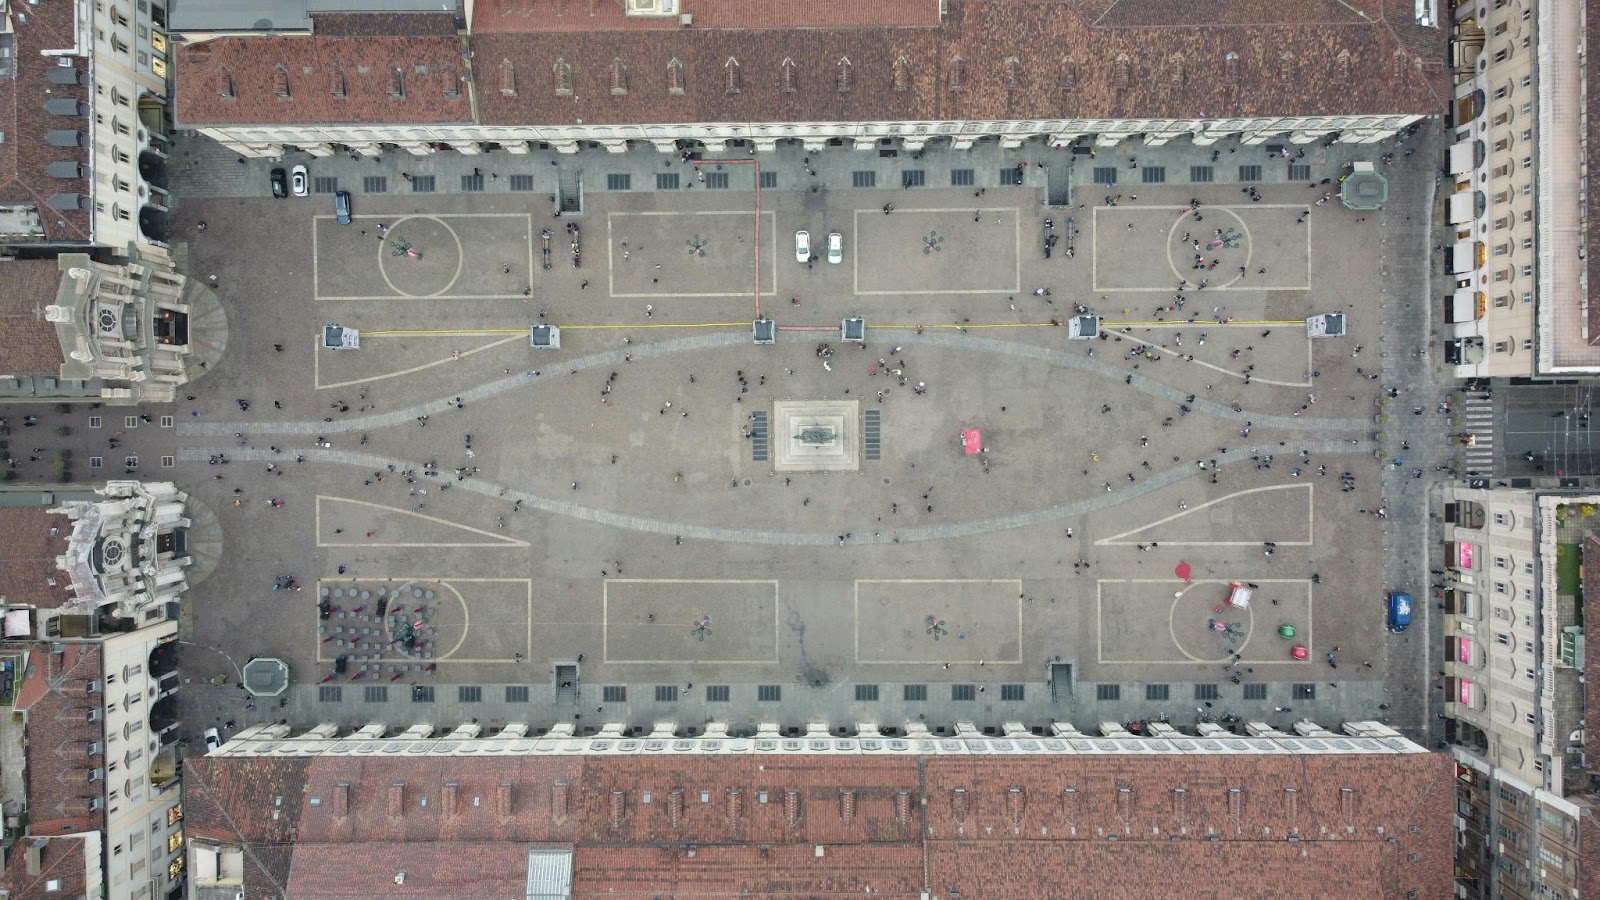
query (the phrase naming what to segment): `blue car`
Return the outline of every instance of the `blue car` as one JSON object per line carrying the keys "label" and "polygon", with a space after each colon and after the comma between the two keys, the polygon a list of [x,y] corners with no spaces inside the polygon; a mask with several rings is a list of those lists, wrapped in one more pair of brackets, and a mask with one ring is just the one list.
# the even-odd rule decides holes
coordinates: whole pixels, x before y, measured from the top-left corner
{"label": "blue car", "polygon": [[351,196],[349,192],[341,190],[336,192],[334,196],[336,220],[341,224],[351,224],[352,218]]}
{"label": "blue car", "polygon": [[1387,614],[1387,628],[1394,633],[1401,633],[1407,630],[1411,623],[1412,615],[1412,601],[1409,594],[1401,592],[1391,592],[1388,597]]}

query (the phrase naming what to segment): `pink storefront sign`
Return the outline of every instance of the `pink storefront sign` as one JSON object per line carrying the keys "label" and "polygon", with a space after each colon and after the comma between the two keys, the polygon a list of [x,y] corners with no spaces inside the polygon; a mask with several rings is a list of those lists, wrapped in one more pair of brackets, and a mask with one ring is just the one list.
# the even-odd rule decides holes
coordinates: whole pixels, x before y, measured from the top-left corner
{"label": "pink storefront sign", "polygon": [[1470,665],[1471,661],[1471,640],[1463,637],[1458,639],[1458,658],[1460,663],[1466,665]]}
{"label": "pink storefront sign", "polygon": [[1474,683],[1465,680],[1460,683],[1460,698],[1459,702],[1470,707],[1472,704],[1474,689]]}
{"label": "pink storefront sign", "polygon": [[1473,544],[1466,542],[1462,542],[1458,544],[1458,561],[1460,569],[1470,570],[1473,566],[1473,559],[1475,548]]}

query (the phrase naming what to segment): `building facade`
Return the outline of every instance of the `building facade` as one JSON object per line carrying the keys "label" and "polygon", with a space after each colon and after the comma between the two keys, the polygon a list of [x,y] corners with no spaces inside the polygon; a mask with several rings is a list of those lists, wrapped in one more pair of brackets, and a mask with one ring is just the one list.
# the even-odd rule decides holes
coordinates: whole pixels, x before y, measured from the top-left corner
{"label": "building facade", "polygon": [[0,263],[0,308],[7,316],[8,325],[0,341],[0,399],[67,401],[92,400],[116,405],[177,400],[178,389],[204,373],[205,367],[220,357],[227,340],[226,314],[210,288],[187,280],[165,256],[145,257],[130,245],[124,258],[104,263],[84,253],[62,253],[52,259],[19,259]]}
{"label": "building facade", "polygon": [[8,152],[0,166],[0,242],[12,248],[105,249],[121,254],[131,247],[146,258],[167,258],[165,170],[168,151],[166,0],[45,0],[5,5],[3,40],[7,50],[2,75],[13,83],[0,102],[10,102],[15,131],[7,135]]}
{"label": "building facade", "polygon": [[1600,761],[1586,746],[1587,696],[1583,677],[1586,666],[1582,603],[1586,592],[1577,577],[1583,555],[1591,568],[1600,566],[1600,498],[1504,488],[1485,490],[1456,487],[1445,505],[1444,578],[1435,588],[1446,611],[1444,658],[1446,729],[1457,764],[1458,885],[1468,897],[1576,897],[1581,879],[1600,877],[1584,865],[1580,836],[1593,825],[1594,797],[1589,773]]}
{"label": "building facade", "polygon": [[187,554],[188,498],[171,483],[111,482],[91,494],[70,493],[51,506],[25,506],[12,497],[0,507],[0,529],[8,538],[0,548],[0,704],[12,713],[0,719],[0,739],[20,748],[20,767],[0,771],[0,806],[12,827],[25,820],[25,831],[5,846],[7,865],[0,886],[13,898],[83,897],[152,900],[168,897],[180,882],[184,863],[177,744],[177,605],[186,587],[191,561]]}
{"label": "building facade", "polygon": [[1458,377],[1523,377],[1600,373],[1600,304],[1591,303],[1588,290],[1593,259],[1588,243],[1593,210],[1584,184],[1591,154],[1600,154],[1599,125],[1583,113],[1590,90],[1585,51],[1596,46],[1600,24],[1589,22],[1588,5],[1544,0],[1458,0],[1453,11],[1452,59],[1455,75],[1452,117],[1456,129],[1447,172],[1454,185],[1447,210],[1451,236],[1447,250],[1451,283],[1444,294],[1445,356]]}

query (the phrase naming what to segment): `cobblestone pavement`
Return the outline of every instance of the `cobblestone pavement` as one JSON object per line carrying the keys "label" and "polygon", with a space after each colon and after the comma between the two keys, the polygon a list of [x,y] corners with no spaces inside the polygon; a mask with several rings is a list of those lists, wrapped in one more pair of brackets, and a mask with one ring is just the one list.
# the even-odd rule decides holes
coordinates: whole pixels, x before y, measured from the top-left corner
{"label": "cobblestone pavement", "polygon": [[[1106,719],[1126,720],[1168,714],[1176,721],[1192,721],[1197,715],[1231,713],[1284,726],[1303,715],[1329,721],[1379,715],[1421,737],[1432,727],[1431,710],[1423,709],[1422,685],[1434,669],[1427,648],[1437,646],[1438,618],[1425,616],[1407,636],[1381,636],[1380,584],[1371,572],[1352,572],[1344,580],[1371,594],[1370,610],[1362,600],[1341,596],[1318,650],[1348,634],[1347,658],[1371,654],[1384,679],[1362,677],[1360,668],[1335,682],[1318,682],[1331,673],[1316,665],[1254,684],[1250,699],[1205,663],[1129,678],[1093,662],[1086,642],[1092,617],[1039,611],[1029,623],[1026,647],[1017,664],[919,672],[907,666],[881,671],[817,662],[828,656],[822,623],[785,624],[785,651],[800,658],[784,670],[745,676],[711,664],[628,671],[587,662],[575,697],[559,699],[550,664],[583,648],[598,659],[595,648],[576,641],[527,660],[522,671],[511,665],[482,665],[464,673],[422,677],[419,685],[433,690],[414,695],[410,674],[393,682],[317,684],[318,672],[304,652],[315,639],[303,615],[261,606],[285,601],[257,595],[270,573],[298,569],[312,577],[331,576],[335,562],[345,560],[364,573],[396,565],[373,554],[317,548],[300,532],[306,519],[265,520],[258,506],[266,490],[290,496],[293,510],[305,510],[319,493],[360,497],[362,471],[413,467],[433,452],[436,431],[455,442],[465,430],[487,443],[504,434],[507,446],[480,450],[487,471],[454,482],[451,501],[438,500],[441,515],[487,527],[485,513],[518,499],[541,523],[519,532],[535,545],[531,560],[516,564],[540,579],[540,590],[592,586],[603,562],[626,555],[630,574],[655,566],[669,575],[697,571],[672,554],[670,537],[709,544],[695,551],[697,564],[720,575],[769,574],[791,581],[817,581],[819,571],[836,580],[893,572],[939,569],[955,576],[1015,558],[1031,593],[1082,591],[1085,583],[1059,568],[1076,556],[1114,573],[1138,574],[1148,558],[1152,573],[1171,568],[1171,560],[1146,557],[1131,548],[1059,547],[1062,528],[1096,535],[1143,522],[1180,499],[1173,491],[1196,480],[1192,461],[1156,456],[1151,470],[1114,491],[1098,491],[1100,474],[1082,497],[1057,486],[1075,480],[1078,463],[1052,459],[1048,474],[1033,484],[1009,482],[1005,498],[978,502],[958,521],[911,522],[897,531],[900,542],[941,548],[932,556],[875,555],[840,563],[820,555],[839,538],[814,508],[772,513],[778,527],[746,527],[748,507],[763,508],[774,502],[757,492],[752,500],[714,500],[691,516],[669,505],[629,509],[607,494],[565,498],[567,471],[547,457],[496,470],[489,458],[514,459],[513,444],[547,448],[582,439],[587,417],[566,400],[579,395],[571,386],[582,382],[585,406],[593,402],[588,386],[630,360],[635,369],[649,368],[651,383],[681,385],[693,371],[710,381],[708,358],[727,359],[715,377],[732,381],[734,366],[750,366],[748,331],[650,339],[627,347],[595,341],[538,371],[489,361],[470,378],[440,371],[436,380],[373,390],[382,408],[314,421],[329,397],[304,388],[305,370],[274,361],[270,338],[318,317],[325,310],[306,303],[302,246],[291,241],[285,256],[271,264],[205,248],[184,248],[201,265],[216,266],[224,284],[246,285],[230,314],[238,332],[223,370],[198,385],[199,402],[181,405],[172,434],[184,477],[208,478],[216,471],[195,468],[213,454],[227,453],[234,462],[224,483],[203,488],[209,502],[223,510],[229,536],[239,549],[226,568],[201,587],[185,612],[183,661],[191,683],[182,695],[194,733],[209,725],[287,719],[301,726],[325,720],[353,726],[371,721],[406,722],[423,719],[445,725],[471,718],[484,722],[623,721],[638,724],[667,720],[691,724],[712,720],[846,723],[871,720],[891,724],[922,718],[931,723],[1070,720],[1087,729]],[[1299,388],[1249,395],[1236,411],[1232,386],[1188,401],[1205,429],[1171,450],[1187,457],[1210,455],[1220,444],[1240,442],[1234,436],[1247,421],[1260,431],[1267,446],[1282,439],[1285,455],[1300,450],[1363,473],[1362,491],[1338,502],[1385,508],[1388,519],[1366,523],[1342,512],[1318,526],[1321,550],[1284,549],[1275,564],[1285,576],[1305,577],[1319,570],[1316,558],[1347,557],[1377,551],[1371,529],[1383,528],[1384,586],[1422,588],[1428,549],[1427,491],[1433,467],[1450,459],[1449,446],[1439,439],[1434,399],[1447,395],[1434,360],[1415,352],[1429,331],[1429,280],[1414,264],[1437,241],[1429,230],[1432,194],[1421,195],[1440,145],[1438,136],[1425,132],[1410,140],[1430,148],[1383,170],[1391,177],[1391,206],[1380,216],[1381,271],[1372,282],[1382,293],[1376,309],[1364,295],[1347,301],[1359,326],[1373,335],[1360,360],[1382,353],[1382,385],[1399,387],[1402,396],[1365,416],[1364,385],[1342,370],[1325,372],[1314,390],[1330,398],[1310,411]],[[839,148],[808,156],[796,146],[761,156],[763,171],[774,179],[766,188],[810,204],[851,206],[853,184],[896,189],[909,171],[923,171],[927,183],[945,186],[960,179],[976,193],[1002,194],[1018,162],[1027,162],[1022,185],[1039,199],[1063,185],[1078,189],[1100,180],[1096,168],[1111,168],[1118,176],[1141,184],[1116,187],[1129,193],[1194,180],[1196,192],[1223,185],[1231,195],[1244,175],[1277,203],[1305,203],[1306,183],[1337,176],[1346,161],[1376,157],[1381,148],[1310,145],[1304,158],[1269,158],[1262,148],[1221,145],[1212,149],[1179,144],[1160,147],[1119,148],[1094,158],[1035,147],[1011,150],[983,144],[971,151],[934,150],[891,157]],[[562,155],[536,151],[525,156],[397,155],[376,160],[296,156],[282,161],[242,161],[202,139],[187,136],[178,143],[173,191],[180,197],[176,219],[180,231],[198,216],[212,216],[209,240],[222,240],[224,217],[267,211],[248,204],[267,195],[267,170],[305,161],[320,193],[345,188],[357,194],[357,209],[451,201],[482,192],[484,201],[504,202],[524,195],[536,210],[546,205],[564,171],[580,170],[591,198],[625,193],[605,187],[630,185],[632,195],[646,195],[659,184],[656,176],[686,173],[676,157],[650,153]],[[914,358],[962,360],[939,384],[960,398],[952,401],[974,411],[1007,402],[1005,391],[1016,390],[1013,409],[1037,410],[1027,398],[1028,379],[1067,374],[1079,412],[1051,424],[1056,440],[1108,440],[1132,446],[1138,430],[1158,421],[1129,418],[1110,430],[1092,411],[1103,395],[1136,410],[1170,409],[1198,391],[1172,365],[1131,371],[1115,354],[1091,356],[1076,347],[1044,346],[1023,336],[1011,341],[953,331],[919,332],[884,329],[874,331],[874,341],[903,344]],[[230,672],[253,652],[280,652],[297,660],[296,683],[281,703],[249,703],[234,685],[214,687],[205,679]],[[689,459],[699,448],[644,432],[644,423],[661,420],[652,400],[649,409],[625,411],[635,424],[615,438],[615,452],[636,454],[657,444]],[[869,510],[861,520],[870,524],[872,507],[886,507],[890,488],[842,478],[830,482],[858,506]],[[285,412],[235,413],[230,398],[266,391],[268,383],[293,407]],[[1077,666],[1076,678],[1053,697],[1044,667],[1053,646]],[[845,553],[900,552],[869,524],[850,532]],[[1259,468],[1252,474],[1243,453],[1225,455],[1214,471],[1227,474],[1231,487],[1265,482]],[[1218,554],[1213,562],[1219,572],[1261,565],[1259,545]],[[306,468],[279,479],[262,473],[260,463],[297,453],[307,456]],[[1236,292],[1225,302],[1300,309],[1291,293],[1251,295]],[[712,192],[682,177],[677,194],[660,188],[646,200],[663,204]],[[471,325],[488,308],[440,304],[441,315],[453,324]],[[837,388],[817,388],[819,372],[773,393],[806,396],[837,393]],[[653,702],[650,687],[676,681],[685,688],[675,702]],[[756,700],[757,682],[783,685],[782,702],[763,705]],[[226,510],[227,490],[236,484],[253,499],[250,509]],[[277,219],[300,209],[287,201],[260,218],[261,227],[277,228]],[[417,416],[434,417],[428,443],[412,446]],[[710,683],[731,685],[729,702],[709,701],[702,690]],[[773,354],[789,353],[810,338],[785,332]],[[627,702],[604,703],[605,685],[630,685]],[[882,687],[879,701],[858,701],[855,687],[870,681]],[[1020,385],[1002,385],[983,368],[1017,372]],[[971,700],[957,700],[955,688],[968,685],[987,689]],[[816,601],[803,584],[789,603],[799,606]],[[973,202],[946,188],[936,196],[955,205]],[[948,429],[949,421],[930,414],[924,431]],[[774,545],[793,548],[794,557],[764,557]],[[1378,456],[1383,460],[1383,501],[1375,490]],[[372,432],[375,444],[354,450],[355,436]],[[1002,703],[1000,685],[1018,685],[1019,694]],[[1025,446],[1021,428],[1010,424],[1012,446]],[[922,686],[927,699],[917,700],[900,685]],[[513,297],[511,319],[530,317]],[[330,447],[306,447],[314,436],[327,436]],[[1381,338],[1370,320],[1377,308],[1382,314]],[[908,483],[923,476],[896,471],[895,478]],[[270,297],[261,273],[273,269]],[[281,454],[260,445],[282,439]],[[452,418],[463,401],[468,410],[486,409]],[[1375,653],[1371,640],[1384,641],[1385,655]],[[559,425],[534,427],[547,414]],[[1322,240],[1344,247],[1332,230]],[[1410,415],[1413,405],[1425,406],[1425,416]],[[1403,441],[1411,442],[1411,450],[1390,452]],[[1128,163],[1135,152],[1142,167],[1136,171]],[[1416,467],[1424,467],[1428,477],[1411,478]],[[1235,522],[1218,528],[1247,528],[1249,522]],[[1290,166],[1307,166],[1290,181]],[[1036,217],[1048,211],[1024,209],[1024,216]],[[1361,254],[1360,242],[1351,241],[1352,254]],[[1405,459],[1401,466],[1388,465],[1396,455]],[[727,431],[738,433],[734,414]],[[1347,392],[1356,405],[1341,405]],[[700,690],[686,689],[691,677]],[[1037,228],[1031,217],[1021,227]],[[696,417],[709,407],[700,401]]]}

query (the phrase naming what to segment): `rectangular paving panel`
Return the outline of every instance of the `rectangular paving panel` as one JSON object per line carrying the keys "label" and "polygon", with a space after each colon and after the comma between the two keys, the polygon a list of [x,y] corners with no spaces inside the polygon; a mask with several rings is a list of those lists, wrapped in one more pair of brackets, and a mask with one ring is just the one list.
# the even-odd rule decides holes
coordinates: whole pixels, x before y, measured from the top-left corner
{"label": "rectangular paving panel", "polygon": [[[608,270],[612,297],[709,297],[754,296],[757,250],[759,245],[762,294],[774,293],[776,266],[785,258],[793,260],[793,234],[781,238],[777,235],[774,212],[763,212],[758,246],[752,210],[685,211],[677,212],[611,212],[602,223],[595,223],[585,252],[594,265]],[[818,247],[821,236],[812,236],[813,247]]]}
{"label": "rectangular paving panel", "polygon": [[317,216],[312,222],[316,298],[321,301],[347,299],[486,299],[518,297],[534,283],[534,232],[530,216],[521,213],[361,216],[350,225],[339,225],[333,218]]}
{"label": "rectangular paving panel", "polygon": [[604,662],[621,664],[634,663],[703,662],[765,664],[778,663],[778,582],[774,580],[606,579],[602,586]]}
{"label": "rectangular paving panel", "polygon": [[859,580],[855,581],[856,657],[858,663],[1019,663],[1022,625],[1022,581],[1013,579],[987,580],[895,579],[891,580]]}
{"label": "rectangular paving panel", "polygon": [[[1239,609],[1225,604],[1230,589],[1227,581],[1186,582],[1176,579],[1104,579],[1096,582],[1097,660],[1105,664],[1171,664],[1207,667],[1209,674],[1238,653],[1242,664],[1257,667],[1270,664],[1306,666],[1290,657],[1294,644],[1305,644],[1312,652],[1312,663],[1329,650],[1314,643],[1312,585],[1308,578],[1281,579],[1258,577],[1241,571],[1236,580],[1255,585],[1250,607]],[[1286,624],[1295,631],[1292,640],[1280,636],[1278,629]]]}
{"label": "rectangular paving panel", "polygon": [[856,293],[865,295],[1013,293],[1020,291],[1020,223],[1016,208],[963,208],[896,209],[887,216],[880,210],[854,210],[854,236],[846,236],[846,245],[855,249],[848,262],[855,265]]}
{"label": "rectangular paving panel", "polygon": [[[1092,289],[1098,291],[1159,291],[1171,293],[1183,278],[1193,291],[1205,279],[1208,291],[1225,289],[1254,291],[1309,290],[1309,258],[1316,214],[1299,221],[1306,206],[1246,203],[1242,205],[1202,206],[1197,214],[1186,206],[1125,205],[1093,207],[1089,237],[1092,245]],[[1197,253],[1201,258],[1201,269],[1194,268]]]}

